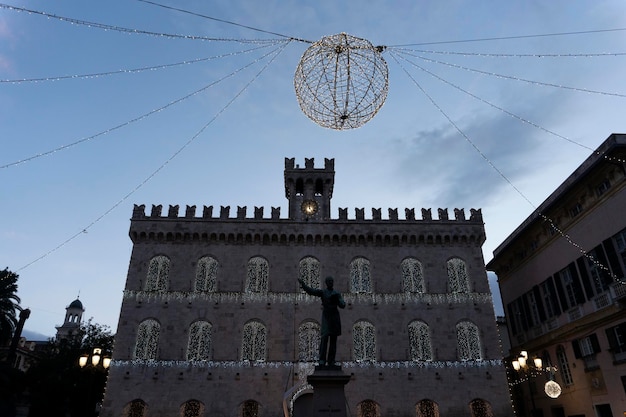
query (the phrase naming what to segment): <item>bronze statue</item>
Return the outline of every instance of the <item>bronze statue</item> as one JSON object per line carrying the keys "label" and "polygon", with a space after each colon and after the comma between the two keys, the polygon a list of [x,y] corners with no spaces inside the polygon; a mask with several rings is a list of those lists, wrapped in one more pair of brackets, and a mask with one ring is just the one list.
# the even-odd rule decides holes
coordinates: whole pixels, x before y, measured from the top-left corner
{"label": "bronze statue", "polygon": [[319,366],[335,366],[335,359],[337,343],[337,338],[341,333],[341,323],[338,308],[345,308],[345,302],[341,294],[333,289],[334,279],[330,276],[325,279],[326,289],[315,289],[307,286],[302,279],[298,280],[303,290],[309,294],[321,298],[323,309],[321,331],[321,338],[319,352]]}

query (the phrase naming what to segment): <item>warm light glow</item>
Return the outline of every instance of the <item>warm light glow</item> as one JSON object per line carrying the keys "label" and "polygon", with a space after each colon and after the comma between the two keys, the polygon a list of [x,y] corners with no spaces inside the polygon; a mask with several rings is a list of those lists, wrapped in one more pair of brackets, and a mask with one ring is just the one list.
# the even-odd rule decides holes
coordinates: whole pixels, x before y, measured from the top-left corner
{"label": "warm light glow", "polygon": [[541,369],[542,367],[542,359],[540,358],[535,358],[534,361],[534,365],[537,369]]}
{"label": "warm light glow", "polygon": [[524,357],[524,359],[527,359],[528,357],[528,352],[526,351],[521,351],[520,353],[520,357]]}
{"label": "warm light glow", "polygon": [[294,75],[294,89],[301,109],[306,116],[323,127],[341,130],[357,128],[369,121],[380,110],[386,99],[388,91],[388,66],[381,54],[385,47],[376,47],[366,40],[341,33],[325,37],[314,43],[304,52]]}
{"label": "warm light glow", "polygon": [[97,354],[94,354],[92,357],[91,361],[93,366],[97,366],[99,364],[101,356]]}
{"label": "warm light glow", "polygon": [[88,356],[84,355],[86,356],[81,356],[79,359],[79,365],[81,368],[85,366],[86,365],[88,360]]}
{"label": "warm light glow", "polygon": [[514,370],[519,371],[520,369],[520,362],[516,360],[514,360],[513,362],[512,360],[512,365],[514,369]]}
{"label": "warm light glow", "polygon": [[526,357],[524,356],[520,356],[518,359],[519,364],[521,368],[525,368],[527,366],[526,361]]}
{"label": "warm light glow", "polygon": [[102,351],[102,349],[100,348],[94,348],[93,350],[93,354],[96,355],[101,355]]}
{"label": "warm light glow", "polygon": [[551,380],[551,381],[546,382],[544,389],[544,393],[551,398],[557,398],[561,395],[562,390],[560,386],[557,382]]}
{"label": "warm light glow", "polygon": [[103,359],[102,366],[106,369],[110,368],[111,358],[104,357],[106,358],[104,358]]}

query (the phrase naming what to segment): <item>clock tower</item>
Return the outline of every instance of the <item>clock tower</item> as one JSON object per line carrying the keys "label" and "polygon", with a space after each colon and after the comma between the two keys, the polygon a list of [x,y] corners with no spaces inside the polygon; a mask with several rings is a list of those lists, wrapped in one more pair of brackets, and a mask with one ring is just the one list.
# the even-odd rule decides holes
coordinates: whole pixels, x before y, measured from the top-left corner
{"label": "clock tower", "polygon": [[289,201],[289,219],[306,221],[325,220],[330,218],[330,201],[332,197],[334,182],[334,159],[325,159],[325,163],[324,168],[315,169],[313,158],[305,159],[305,167],[301,168],[295,164],[295,158],[285,158],[285,169],[284,173],[285,183],[285,193],[286,197]]}

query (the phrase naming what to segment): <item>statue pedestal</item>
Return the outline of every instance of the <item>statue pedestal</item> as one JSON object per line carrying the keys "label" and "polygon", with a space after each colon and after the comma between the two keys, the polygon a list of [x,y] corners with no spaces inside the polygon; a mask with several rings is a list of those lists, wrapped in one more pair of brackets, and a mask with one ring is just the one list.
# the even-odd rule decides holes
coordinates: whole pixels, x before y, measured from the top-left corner
{"label": "statue pedestal", "polygon": [[350,376],[343,373],[340,367],[336,366],[320,366],[315,368],[314,373],[306,378],[308,383],[313,386],[313,395],[312,406],[308,417],[347,417],[346,402],[344,390],[344,386],[349,382]]}

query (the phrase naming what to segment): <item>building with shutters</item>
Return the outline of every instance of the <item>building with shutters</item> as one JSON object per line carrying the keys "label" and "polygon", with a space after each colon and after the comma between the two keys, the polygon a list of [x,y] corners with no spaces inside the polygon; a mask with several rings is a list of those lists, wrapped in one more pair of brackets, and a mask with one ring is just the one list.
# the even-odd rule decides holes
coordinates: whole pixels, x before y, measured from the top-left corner
{"label": "building with shutters", "polygon": [[211,206],[187,206],[182,214],[177,206],[170,206],[165,214],[158,204],[147,213],[144,205],[134,207],[129,233],[133,246],[102,413],[102,417],[177,416],[253,417],[304,416],[313,396],[307,380],[318,360],[321,311],[320,299],[306,294],[297,282],[300,277],[311,287],[320,288],[326,276],[332,276],[347,305],[341,312],[342,332],[338,342],[337,360],[351,381],[344,387],[351,416],[462,417],[512,416],[512,411],[492,300],[481,248],[486,236],[480,210],[438,210],[438,216],[423,208],[418,219],[413,208],[405,208],[402,218],[394,207],[383,220],[380,209],[372,209],[370,218],[361,207],[349,218],[347,208],[339,208],[337,217],[330,216],[334,182],[334,159],[326,159],[323,167],[315,168],[313,159],[307,159],[303,168],[292,159],[285,159],[284,192],[289,204],[287,217],[281,217],[280,208],[272,207],[269,217],[257,206],[249,217],[246,207],[238,207],[235,214],[223,205],[216,214]]}
{"label": "building with shutters", "polygon": [[487,269],[496,272],[507,319],[513,359],[523,350],[543,360],[543,365],[557,367],[554,377],[563,390],[558,399],[548,398],[542,391],[549,374],[533,377],[529,384],[513,382],[513,397],[520,415],[530,415],[533,402],[536,416],[586,416],[609,417],[626,413],[626,198],[626,134],[613,134],[605,141],[494,251],[494,259],[487,264]]}

